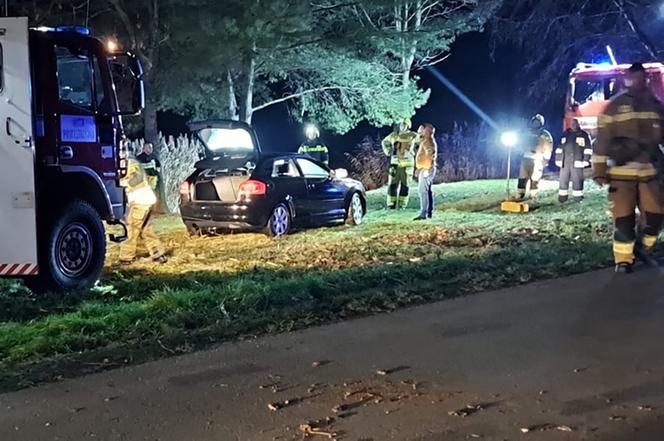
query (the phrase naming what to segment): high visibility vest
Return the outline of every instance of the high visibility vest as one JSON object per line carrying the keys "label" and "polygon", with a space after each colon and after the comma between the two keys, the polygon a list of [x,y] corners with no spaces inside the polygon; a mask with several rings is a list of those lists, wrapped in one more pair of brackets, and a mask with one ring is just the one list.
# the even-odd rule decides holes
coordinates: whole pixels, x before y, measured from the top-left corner
{"label": "high visibility vest", "polygon": [[128,164],[127,175],[121,180],[121,184],[126,187],[128,202],[131,204],[149,206],[154,206],[158,201],[154,192],[147,181],[147,177],[140,162],[134,159],[130,159]]}

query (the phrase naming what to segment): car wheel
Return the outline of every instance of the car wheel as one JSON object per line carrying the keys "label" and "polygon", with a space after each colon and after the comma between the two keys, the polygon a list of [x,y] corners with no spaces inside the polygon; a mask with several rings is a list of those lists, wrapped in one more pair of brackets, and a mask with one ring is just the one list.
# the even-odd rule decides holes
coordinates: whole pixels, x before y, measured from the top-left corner
{"label": "car wheel", "polygon": [[35,292],[84,290],[92,287],[99,278],[103,268],[106,250],[105,234],[103,225],[95,209],[85,201],[77,200],[69,204],[50,218],[50,225],[43,227],[42,237],[40,241],[39,266],[40,275],[35,278],[26,279],[26,285]]}
{"label": "car wheel", "polygon": [[196,227],[191,224],[185,224],[187,233],[190,237],[197,237],[202,236],[202,231],[198,228]]}
{"label": "car wheel", "polygon": [[280,202],[273,210],[270,216],[266,229],[267,234],[272,237],[280,237],[288,234],[291,228],[291,216],[289,208],[284,204]]}
{"label": "car wheel", "polygon": [[351,225],[358,225],[362,224],[365,213],[362,197],[359,193],[355,192],[352,196],[347,208],[346,224]]}

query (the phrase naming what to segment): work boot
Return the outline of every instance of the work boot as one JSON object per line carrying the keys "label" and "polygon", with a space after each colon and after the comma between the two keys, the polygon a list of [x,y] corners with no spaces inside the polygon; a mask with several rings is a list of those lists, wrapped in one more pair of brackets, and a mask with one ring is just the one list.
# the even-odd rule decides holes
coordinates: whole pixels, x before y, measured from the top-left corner
{"label": "work boot", "polygon": [[568,201],[568,196],[559,196],[558,199],[559,203],[564,203]]}
{"label": "work boot", "polygon": [[633,271],[633,265],[629,263],[623,262],[621,263],[616,264],[615,269],[615,273],[620,274],[631,274]]}
{"label": "work boot", "polygon": [[412,220],[416,221],[425,220],[427,219],[427,217],[420,215],[418,216]]}
{"label": "work boot", "polygon": [[396,204],[391,204],[390,206],[389,204],[387,208],[390,210],[395,210],[397,208]]}

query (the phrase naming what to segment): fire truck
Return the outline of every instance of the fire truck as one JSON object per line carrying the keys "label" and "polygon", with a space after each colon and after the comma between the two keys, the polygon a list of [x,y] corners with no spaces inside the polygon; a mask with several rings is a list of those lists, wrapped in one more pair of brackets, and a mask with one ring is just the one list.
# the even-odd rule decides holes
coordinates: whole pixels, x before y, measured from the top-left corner
{"label": "fire truck", "polygon": [[[598,123],[598,117],[603,111],[612,97],[624,89],[624,76],[630,64],[588,64],[580,63],[570,74],[569,87],[567,95],[563,130],[569,128],[573,119],[579,120],[582,129],[586,130],[592,137],[596,138]],[[648,63],[644,65],[647,73],[649,85],[654,94],[662,101],[664,101],[664,66],[660,63]]]}
{"label": "fire truck", "polygon": [[103,42],[90,36],[88,29],[80,27],[28,28],[28,18],[0,18],[0,277],[23,278],[28,286],[39,291],[88,289],[97,281],[103,268],[106,249],[106,231],[103,223],[119,226],[120,235],[109,235],[110,240],[118,242],[126,239],[126,227],[121,223],[126,207],[126,196],[120,180],[126,172],[127,152],[121,116],[138,114],[143,107],[144,91],[140,62],[131,54],[111,52]]}

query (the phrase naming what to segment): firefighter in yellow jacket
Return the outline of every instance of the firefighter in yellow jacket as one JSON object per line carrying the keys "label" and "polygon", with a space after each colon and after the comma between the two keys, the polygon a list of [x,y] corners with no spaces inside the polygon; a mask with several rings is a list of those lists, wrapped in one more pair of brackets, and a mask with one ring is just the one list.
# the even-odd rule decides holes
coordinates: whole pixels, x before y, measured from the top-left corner
{"label": "firefighter in yellow jacket", "polygon": [[[653,249],[664,220],[664,202],[662,189],[658,180],[658,171],[654,164],[659,162],[661,153],[658,146],[662,139],[662,124],[664,124],[664,108],[647,87],[646,73],[643,65],[635,64],[628,70],[625,81],[628,90],[613,97],[603,114],[599,118],[598,136],[593,158],[594,167],[593,178],[598,185],[609,184],[609,198],[615,226],[613,249],[617,273],[631,273],[635,258],[635,247],[642,247],[642,252],[645,257]],[[638,206],[642,217],[637,235],[635,210]]]}
{"label": "firefighter in yellow jacket", "polygon": [[136,256],[136,249],[140,237],[143,241],[153,260],[160,263],[165,263],[167,259],[164,247],[152,227],[152,209],[157,201],[155,194],[148,181],[148,177],[140,163],[136,159],[130,158],[128,164],[127,176],[121,182],[126,188],[129,205],[126,221],[128,232],[128,239],[122,243],[120,250],[120,263],[127,264],[133,262]]}
{"label": "firefighter in yellow jacket", "polygon": [[390,157],[388,189],[387,204],[389,209],[407,208],[409,199],[409,177],[413,174],[415,162],[414,158],[415,148],[418,138],[418,134],[410,130],[411,123],[409,119],[404,119],[402,122],[395,126],[395,130],[382,141],[382,147],[385,154]]}
{"label": "firefighter in yellow jacket", "polygon": [[528,182],[530,182],[530,196],[536,198],[538,194],[538,187],[539,181],[542,177],[544,169],[548,163],[552,155],[553,149],[553,139],[551,134],[544,127],[545,121],[543,116],[538,114],[531,119],[528,135],[526,139],[526,149],[521,162],[518,182],[517,195],[519,199],[525,198]]}

